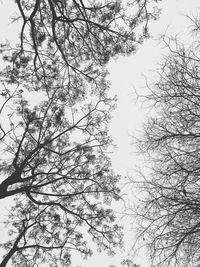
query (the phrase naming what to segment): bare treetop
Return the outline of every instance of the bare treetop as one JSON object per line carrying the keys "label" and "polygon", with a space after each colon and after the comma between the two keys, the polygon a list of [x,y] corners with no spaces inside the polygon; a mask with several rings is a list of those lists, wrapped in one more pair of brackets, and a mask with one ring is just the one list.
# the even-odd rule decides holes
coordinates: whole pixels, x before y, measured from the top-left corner
{"label": "bare treetop", "polygon": [[195,45],[187,48],[180,44],[177,39],[170,41],[173,46],[169,44],[166,37],[167,44],[172,51],[164,58],[159,74],[159,78],[152,88],[147,100],[152,102],[156,109],[156,115],[148,120],[144,127],[144,133],[143,137],[139,142],[140,151],[144,153],[147,157],[150,169],[147,173],[143,172],[143,182],[139,183],[139,187],[144,194],[139,206],[137,208],[136,212],[140,222],[139,232],[139,236],[144,238],[143,242],[148,248],[150,252],[153,266],[199,266],[199,257],[200,253],[199,240],[200,225],[199,216],[199,193],[200,187],[199,174],[199,146],[200,136],[199,132],[200,120],[200,102],[199,50]]}

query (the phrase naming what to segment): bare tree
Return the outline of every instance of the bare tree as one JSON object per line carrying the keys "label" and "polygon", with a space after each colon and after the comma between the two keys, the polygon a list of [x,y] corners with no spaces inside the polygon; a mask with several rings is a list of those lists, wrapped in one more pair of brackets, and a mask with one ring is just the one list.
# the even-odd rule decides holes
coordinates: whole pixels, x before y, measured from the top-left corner
{"label": "bare tree", "polygon": [[196,45],[191,46],[187,49],[176,40],[164,39],[171,51],[164,59],[159,72],[159,78],[152,88],[147,100],[152,102],[156,114],[144,125],[143,137],[139,142],[140,151],[143,152],[150,168],[147,173],[143,172],[143,182],[139,183],[144,199],[141,199],[136,211],[140,222],[139,232],[139,236],[144,239],[142,243],[146,245],[150,251],[153,264],[152,266],[197,266],[200,254],[200,222],[199,218],[200,210],[200,181],[199,177],[200,173],[199,157],[200,127],[200,71],[199,50]]}

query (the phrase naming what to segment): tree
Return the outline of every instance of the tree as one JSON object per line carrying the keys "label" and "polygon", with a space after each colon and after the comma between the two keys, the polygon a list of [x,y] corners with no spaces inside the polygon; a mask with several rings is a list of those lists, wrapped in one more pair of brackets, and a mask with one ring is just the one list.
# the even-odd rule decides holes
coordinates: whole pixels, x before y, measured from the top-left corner
{"label": "tree", "polygon": [[147,96],[147,100],[152,102],[154,109],[154,116],[144,125],[143,138],[139,140],[140,151],[145,154],[146,162],[150,162],[150,171],[143,172],[143,182],[139,183],[139,187],[142,191],[143,200],[141,200],[136,212],[140,221],[140,225],[138,234],[150,251],[153,266],[198,266],[200,253],[200,223],[199,219],[200,207],[199,196],[200,198],[199,161],[199,154],[200,96],[200,75],[199,48],[196,43],[187,48],[185,47],[176,40],[164,39],[171,51],[164,59],[159,72],[159,79],[151,89],[151,93]]}
{"label": "tree", "polygon": [[[155,8],[153,4],[156,0],[148,1],[144,0],[134,1],[96,1],[84,1],[80,0],[60,1],[49,0],[45,1],[27,1],[17,0],[18,14],[12,19],[16,23],[20,23],[20,42],[16,47],[9,44],[2,44],[2,52],[4,52],[4,60],[8,62],[6,70],[6,75],[9,82],[23,83],[32,80],[35,91],[42,87],[47,90],[50,86],[48,77],[54,78],[61,73],[65,76],[65,86],[69,92],[80,91],[85,92],[80,87],[80,82],[84,78],[95,84],[104,73],[103,66],[113,57],[122,54],[130,54],[136,50],[136,45],[142,41],[143,37],[148,35],[148,23],[150,19],[157,19],[159,10]],[[143,29],[141,34],[136,34],[136,26],[143,23]]]}
{"label": "tree", "polygon": [[[76,250],[86,257],[92,253],[86,242],[88,235],[92,236],[93,241],[101,243],[101,249],[107,249],[112,250],[112,246],[116,246],[116,244],[121,238],[119,235],[119,227],[116,226],[111,229],[105,223],[110,221],[111,212],[108,209],[107,211],[99,210],[93,211],[93,219],[91,214],[89,219],[89,210],[83,219],[79,213],[74,217],[69,213],[69,209],[63,206],[61,211],[52,205],[49,205],[44,208],[39,205],[37,206],[30,202],[23,206],[23,199],[19,199],[16,204],[16,205],[8,219],[9,233],[11,237],[3,246],[8,252],[1,263],[1,266],[6,266],[8,261],[12,256],[12,262],[17,265],[20,261],[21,266],[28,266],[41,265],[45,263],[51,266],[69,266],[71,262],[71,257],[72,251]],[[85,229],[84,221],[91,225],[89,226],[88,233]],[[105,222],[103,226],[99,228],[99,225],[103,219],[103,216]],[[105,239],[100,241],[101,238]]]}
{"label": "tree", "polygon": [[[48,94],[48,100],[43,99],[39,104],[30,109],[26,100],[19,94],[7,97],[10,101],[15,97],[12,104],[17,113],[9,114],[10,126],[6,125],[6,130],[2,124],[3,133],[1,146],[3,154],[1,165],[1,169],[5,178],[0,185],[0,198],[4,198],[17,195],[16,203],[10,219],[16,229],[11,232],[16,239],[16,245],[12,249],[10,241],[5,246],[9,251],[2,264],[13,256],[13,261],[19,262],[25,266],[33,266],[34,262],[39,263],[41,250],[56,249],[64,250],[71,239],[72,246],[86,255],[92,252],[88,249],[78,248],[86,245],[82,234],[84,226],[88,230],[94,241],[98,243],[101,248],[112,252],[114,247],[121,243],[120,227],[114,224],[115,217],[111,209],[104,205],[111,203],[112,199],[119,199],[119,190],[116,185],[119,177],[114,174],[110,166],[110,161],[106,154],[106,149],[112,144],[107,132],[107,122],[109,118],[109,113],[112,106],[109,99],[100,99],[95,103],[86,103],[80,107],[76,105],[69,107],[67,97],[62,99],[59,88]],[[70,237],[62,238],[63,232],[71,233]],[[47,260],[57,261],[57,255],[52,254],[52,259]],[[70,260],[63,257],[63,267]],[[45,246],[41,242],[48,243],[51,239],[50,246]],[[36,257],[32,250],[39,251]],[[21,204],[27,202],[25,207]],[[32,259],[30,264],[31,255]]]}
{"label": "tree", "polygon": [[[2,157],[0,162],[2,179],[0,186],[0,199],[11,197],[15,201],[6,224],[9,230],[10,239],[2,246],[6,251],[0,266],[5,266],[11,259],[14,265],[29,266],[41,265],[44,261],[51,266],[70,266],[71,250],[77,250],[87,257],[92,252],[86,241],[91,239],[96,242],[100,250],[106,250],[112,254],[116,246],[122,246],[122,236],[121,227],[115,224],[115,216],[112,209],[108,207],[112,201],[121,199],[117,185],[120,176],[114,174],[108,154],[109,150],[112,146],[112,141],[108,133],[108,125],[111,111],[114,105],[114,98],[108,96],[109,85],[106,79],[107,72],[105,66],[110,58],[122,54],[128,54],[134,51],[136,43],[141,42],[141,36],[137,39],[133,32],[137,24],[144,22],[145,26],[143,34],[147,35],[147,25],[150,18],[156,18],[157,11],[152,13],[148,11],[149,4],[145,1],[137,1],[128,7],[138,7],[132,15],[120,1],[107,1],[100,3],[93,1],[39,1],[25,1],[15,0],[19,15],[12,19],[14,23],[23,22],[20,31],[20,41],[16,46],[12,44],[1,44],[1,52],[6,66],[1,72],[1,107],[0,112],[1,120],[0,127],[1,133],[0,137]],[[37,94],[38,98],[34,104],[30,101],[30,97]]]}

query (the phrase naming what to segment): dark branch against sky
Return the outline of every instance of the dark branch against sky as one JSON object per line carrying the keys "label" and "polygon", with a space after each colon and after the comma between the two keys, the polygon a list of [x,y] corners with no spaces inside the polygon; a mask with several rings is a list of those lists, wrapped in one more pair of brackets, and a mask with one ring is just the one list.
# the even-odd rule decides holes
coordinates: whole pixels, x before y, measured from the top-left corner
{"label": "dark branch against sky", "polygon": [[[0,124],[1,135],[0,136],[2,156],[0,164],[2,175],[2,181],[0,185],[0,199],[12,198],[15,204],[11,209],[6,225],[9,231],[8,241],[3,244],[5,253],[0,266],[4,266],[11,261],[14,265],[27,266],[31,267],[45,263],[54,266],[69,266],[71,262],[71,254],[74,249],[86,257],[92,254],[92,250],[87,241],[89,239],[97,245],[99,251],[107,251],[110,255],[114,254],[116,247],[122,247],[122,227],[116,223],[116,217],[111,207],[112,202],[122,199],[118,186],[119,176],[113,172],[109,155],[113,148],[112,140],[108,133],[108,126],[115,103],[115,98],[109,96],[109,85],[106,66],[110,59],[120,55],[130,55],[148,34],[147,26],[150,19],[157,19],[158,9],[153,10],[151,5],[156,5],[156,1],[136,1],[127,5],[119,1],[106,1],[102,3],[94,1],[84,2],[80,0],[61,1],[28,1],[16,0],[16,14],[12,21],[19,26],[19,37],[15,45],[8,42],[1,44],[1,52],[4,63],[1,73],[1,91],[2,103],[0,114],[7,121]],[[39,92],[35,105],[31,105],[26,95]],[[142,25],[140,33],[136,31],[138,25]]]}

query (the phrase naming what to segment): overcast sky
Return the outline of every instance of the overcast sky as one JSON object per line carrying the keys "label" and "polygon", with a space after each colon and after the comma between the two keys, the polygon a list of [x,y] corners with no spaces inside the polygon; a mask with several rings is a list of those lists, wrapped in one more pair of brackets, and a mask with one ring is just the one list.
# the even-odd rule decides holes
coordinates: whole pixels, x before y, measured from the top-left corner
{"label": "overcast sky", "polygon": [[[141,104],[135,102],[134,88],[139,92],[144,91],[145,82],[143,74],[147,76],[149,80],[153,80],[154,75],[153,73],[161,59],[164,53],[163,46],[157,40],[159,34],[167,33],[168,35],[179,33],[179,36],[186,42],[190,36],[188,33],[189,21],[183,14],[193,15],[197,13],[200,6],[199,0],[165,0],[162,4],[162,13],[159,20],[150,24],[150,31],[152,38],[140,46],[136,54],[125,58],[120,58],[116,61],[112,61],[109,65],[111,85],[112,83],[111,91],[118,95],[118,106],[113,115],[113,119],[111,125],[111,133],[116,144],[117,148],[112,157],[113,165],[114,169],[119,173],[123,175],[127,174],[134,175],[134,166],[138,164],[134,146],[130,144],[132,143],[131,135],[135,135],[140,128],[143,121],[145,121],[145,110],[141,109]],[[127,250],[123,253],[118,253],[113,259],[104,254],[96,254],[87,261],[83,261],[76,255],[73,267],[79,266],[86,267],[107,267],[111,264],[115,264],[119,267],[123,255],[125,255],[134,239],[134,233],[128,229],[126,230]],[[15,39],[16,35],[14,31],[10,32],[8,25],[7,16],[13,8],[13,0],[6,0],[4,6],[0,7],[0,35],[2,40],[5,37],[10,40],[11,38]],[[135,260],[143,267],[148,267],[145,261],[145,255],[141,256]],[[127,227],[129,223],[127,220]]]}

